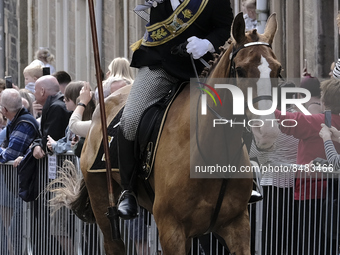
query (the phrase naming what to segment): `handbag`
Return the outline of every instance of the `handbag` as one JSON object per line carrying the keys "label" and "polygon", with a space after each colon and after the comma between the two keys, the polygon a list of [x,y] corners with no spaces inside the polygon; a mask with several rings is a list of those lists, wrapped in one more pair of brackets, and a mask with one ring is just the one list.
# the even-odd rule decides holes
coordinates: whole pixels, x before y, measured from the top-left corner
{"label": "handbag", "polygon": [[34,201],[38,196],[39,194],[39,177],[38,160],[33,156],[33,152],[34,148],[29,148],[27,153],[24,156],[17,168],[18,172],[19,186],[19,196],[26,202]]}

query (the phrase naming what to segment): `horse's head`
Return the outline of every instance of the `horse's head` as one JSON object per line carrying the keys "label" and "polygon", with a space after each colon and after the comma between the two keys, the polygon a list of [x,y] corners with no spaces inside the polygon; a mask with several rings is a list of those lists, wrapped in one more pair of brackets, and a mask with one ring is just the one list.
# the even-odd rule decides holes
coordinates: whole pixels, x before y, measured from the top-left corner
{"label": "horse's head", "polygon": [[230,63],[230,76],[236,77],[238,86],[245,91],[248,86],[253,87],[257,92],[262,89],[260,85],[249,83],[254,80],[261,78],[261,79],[278,78],[281,68],[281,64],[277,59],[271,47],[277,28],[276,13],[272,14],[268,19],[264,34],[259,34],[256,29],[254,29],[245,33],[245,25],[242,13],[239,13],[235,18],[232,27],[232,49]]}
{"label": "horse's head", "polygon": [[[272,14],[268,19],[264,34],[259,34],[256,29],[251,31],[245,32],[245,25],[242,13],[239,13],[234,19],[232,27],[232,40],[231,44],[226,52],[222,57],[220,62],[223,63],[226,71],[225,76],[234,78],[233,82],[243,93],[245,101],[245,112],[248,120],[252,120],[251,124],[256,143],[259,149],[268,149],[272,147],[279,132],[276,122],[266,120],[275,118],[273,113],[265,116],[263,110],[270,110],[272,113],[277,106],[273,104],[272,93],[272,87],[277,87],[277,79],[280,75],[281,65],[277,59],[271,47],[277,28],[276,13]],[[252,88],[252,102],[248,102],[248,88]],[[213,72],[211,76],[222,77],[220,73]]]}

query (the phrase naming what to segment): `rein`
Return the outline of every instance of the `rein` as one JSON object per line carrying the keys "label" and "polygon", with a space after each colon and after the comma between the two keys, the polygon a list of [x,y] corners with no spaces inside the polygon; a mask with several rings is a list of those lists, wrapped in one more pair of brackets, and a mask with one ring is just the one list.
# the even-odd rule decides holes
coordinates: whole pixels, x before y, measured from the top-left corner
{"label": "rein", "polygon": [[[215,209],[212,216],[210,224],[205,234],[212,232],[217,220],[222,204],[226,189],[228,179],[223,178],[220,190],[216,204]],[[270,44],[263,42],[251,42],[244,45],[237,49],[232,51],[229,58],[230,60],[230,67],[229,78],[236,78],[235,64],[234,59],[239,51],[245,48],[253,46],[259,46],[263,45],[271,48]],[[198,150],[201,156],[206,164],[207,160],[204,155],[199,144],[198,134],[197,129],[198,131],[198,118],[196,118],[196,142]],[[261,95],[253,99],[253,103],[256,103],[262,100],[272,100],[272,95]],[[220,119],[225,119],[208,105],[207,107],[211,113],[215,116]],[[196,77],[199,82],[199,79],[196,67],[193,59],[192,54],[190,54],[191,60]],[[236,155],[240,155],[237,161],[239,161],[241,157],[241,153],[242,149],[246,142],[243,140],[241,146],[240,146]],[[227,157],[229,157],[229,150],[227,145]],[[197,109],[197,115],[198,113],[198,108],[200,100],[198,100]],[[202,95],[204,91],[200,90],[200,98]],[[236,157],[230,162],[232,163],[236,161]]]}

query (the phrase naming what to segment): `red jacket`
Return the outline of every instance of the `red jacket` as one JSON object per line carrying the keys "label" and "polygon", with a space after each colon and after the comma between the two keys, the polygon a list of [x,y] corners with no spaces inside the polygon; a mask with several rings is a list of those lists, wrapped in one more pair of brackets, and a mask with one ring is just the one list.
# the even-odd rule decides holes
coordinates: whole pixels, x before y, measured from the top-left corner
{"label": "red jacket", "polygon": [[[305,114],[298,112],[293,113],[287,112],[286,115],[281,115],[281,111],[277,110],[275,112],[275,117],[280,120],[280,124],[285,119],[294,119],[298,124],[294,127],[285,127],[280,125],[280,131],[288,135],[292,135],[299,140],[297,158],[297,164],[306,164],[318,157],[326,159],[323,141],[319,134],[321,127],[321,123],[324,123],[324,114],[303,115]],[[303,179],[297,178],[295,186],[294,200],[315,198],[315,184],[317,181],[317,198],[321,198],[321,189],[322,179],[312,180],[311,195],[310,197],[310,179],[305,180]],[[340,129],[340,116],[332,113],[332,125],[338,129]],[[286,121],[282,124],[286,126],[293,126],[295,122]],[[324,180],[323,191],[323,197],[326,195],[326,180]],[[340,143],[334,143],[335,147],[338,153],[340,152]],[[296,177],[300,176],[298,171]]]}

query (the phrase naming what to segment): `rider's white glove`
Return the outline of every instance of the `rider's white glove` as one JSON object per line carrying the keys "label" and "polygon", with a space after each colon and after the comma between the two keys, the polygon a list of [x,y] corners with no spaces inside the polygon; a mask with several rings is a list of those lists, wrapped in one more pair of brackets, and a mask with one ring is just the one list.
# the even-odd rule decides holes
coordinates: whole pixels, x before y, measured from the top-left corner
{"label": "rider's white glove", "polygon": [[187,51],[190,55],[190,53],[192,54],[194,59],[198,59],[204,55],[209,51],[210,52],[214,52],[215,50],[213,46],[208,39],[200,39],[195,36],[193,36],[187,39],[188,43],[186,47]]}

